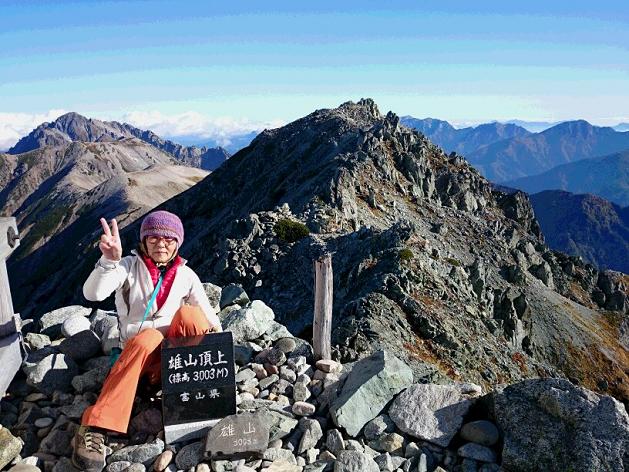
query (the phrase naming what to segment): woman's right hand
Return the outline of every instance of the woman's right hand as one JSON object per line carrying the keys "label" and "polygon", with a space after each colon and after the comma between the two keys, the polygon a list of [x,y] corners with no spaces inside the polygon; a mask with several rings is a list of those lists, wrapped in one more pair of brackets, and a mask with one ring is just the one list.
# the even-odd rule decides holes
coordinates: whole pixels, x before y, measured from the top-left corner
{"label": "woman's right hand", "polygon": [[100,237],[99,247],[102,253],[105,258],[114,261],[119,261],[122,256],[122,249],[117,222],[114,218],[111,222],[111,229],[104,218],[100,218],[100,222],[102,226],[104,234]]}

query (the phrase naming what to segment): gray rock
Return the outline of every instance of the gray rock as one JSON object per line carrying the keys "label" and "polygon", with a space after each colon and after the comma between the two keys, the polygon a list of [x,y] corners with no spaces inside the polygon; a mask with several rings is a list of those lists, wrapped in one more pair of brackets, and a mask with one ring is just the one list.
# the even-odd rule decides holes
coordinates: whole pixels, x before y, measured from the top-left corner
{"label": "gray rock", "polygon": [[460,389],[455,386],[427,384],[417,384],[410,387],[399,395],[395,400],[389,410],[389,415],[400,430],[417,438],[428,441],[443,447],[447,447],[451,440],[460,428],[464,418],[473,402],[467,396],[462,394]]}
{"label": "gray rock", "polygon": [[24,442],[18,438],[13,436],[9,430],[0,426],[0,469],[4,468],[8,464],[15,458],[17,457],[21,450]]}
{"label": "gray rock", "polygon": [[396,357],[384,351],[378,351],[372,355],[357,362],[345,382],[340,396],[335,400],[330,408],[331,417],[336,425],[345,429],[350,436],[357,436],[366,423],[376,417],[395,395],[412,383],[413,377],[411,369]]}
{"label": "gray rock", "polygon": [[[272,321],[269,326],[269,327],[265,333],[265,337],[268,337],[269,340],[273,342],[277,341],[283,338],[292,338],[292,334],[290,332],[284,325],[275,321]],[[296,346],[299,345],[297,340],[294,339]],[[293,350],[297,349],[293,346]]]}
{"label": "gray rock", "polygon": [[291,337],[283,337],[276,341],[275,347],[279,349],[286,354],[288,354],[292,352],[296,347],[297,346],[295,340]]}
{"label": "gray rock", "polygon": [[326,447],[328,451],[337,456],[339,452],[345,448],[345,444],[341,432],[337,429],[332,429],[327,432],[326,443]]}
{"label": "gray rock", "polygon": [[272,448],[268,448],[263,454],[263,460],[274,461],[279,460],[283,460],[291,464],[296,464],[296,459],[293,453],[286,449]]}
{"label": "gray rock", "polygon": [[202,441],[198,441],[187,445],[181,448],[181,449],[177,454],[175,459],[175,463],[179,469],[186,470],[199,464],[203,459],[204,449],[204,445]]}
{"label": "gray rock", "polygon": [[302,418],[299,422],[300,429],[303,433],[296,453],[301,454],[315,447],[319,441],[323,436],[323,432],[320,423],[314,419]]}
{"label": "gray rock", "polygon": [[95,332],[98,337],[102,338],[107,328],[118,325],[118,319],[115,311],[108,311],[97,309],[90,318],[91,324],[90,329]]}
{"label": "gray rock", "polygon": [[202,283],[203,287],[206,294],[207,295],[211,305],[219,311],[220,309],[220,302],[222,290],[220,287],[211,283]]}
{"label": "gray rock", "polygon": [[61,457],[55,464],[51,472],[80,472],[79,469],[75,468],[68,457]]}
{"label": "gray rock", "polygon": [[280,349],[276,347],[276,348],[271,349],[267,356],[267,362],[273,365],[280,366],[286,362],[286,354]]}
{"label": "gray rock", "polygon": [[398,455],[402,454],[403,452],[404,437],[396,433],[388,433],[383,435],[377,439],[369,442],[369,447],[370,447],[377,451],[383,452],[387,452]]}
{"label": "gray rock", "polygon": [[45,418],[38,418],[34,423],[35,427],[42,429],[51,426],[54,421],[53,419],[48,417],[43,417]]}
{"label": "gray rock", "polygon": [[303,383],[298,382],[293,385],[293,398],[295,402],[304,402],[310,398],[312,394],[307,385]]}
{"label": "gray rock", "polygon": [[221,310],[227,306],[231,305],[236,304],[243,306],[247,305],[250,301],[248,296],[242,287],[235,284],[229,284],[223,288],[220,294],[220,300],[219,305]]}
{"label": "gray rock", "polygon": [[584,388],[578,387],[563,379],[536,379],[519,382],[493,394],[494,416],[497,425],[504,435],[504,445],[502,453],[502,464],[505,469],[523,471],[542,470],[595,470],[618,471],[629,470],[629,418],[623,405],[610,396],[599,395]]}
{"label": "gray rock", "polygon": [[86,360],[99,354],[101,350],[101,340],[97,337],[95,333],[90,330],[85,330],[79,332],[71,337],[66,339],[60,344],[59,349],[62,353],[72,358],[74,361],[79,362]]}
{"label": "gray rock", "polygon": [[270,419],[270,424],[269,441],[272,441],[283,438],[293,432],[293,431],[298,425],[298,420],[288,413],[265,408],[262,410],[267,414]]}
{"label": "gray rock", "polygon": [[80,393],[89,392],[99,392],[110,370],[109,365],[105,367],[100,367],[90,370],[84,374],[75,376],[71,382],[72,386],[76,392]]}
{"label": "gray rock", "polygon": [[134,463],[141,463],[148,467],[164,450],[164,443],[161,439],[157,438],[152,443],[128,446],[114,452],[110,455],[108,460],[111,462],[116,461],[128,461]]}
{"label": "gray rock", "polygon": [[26,382],[41,392],[50,395],[56,390],[68,393],[71,389],[71,381],[78,373],[78,367],[72,359],[60,353],[56,354],[51,354],[45,357],[27,372],[27,377]]}
{"label": "gray rock", "polygon": [[382,414],[370,421],[365,425],[364,431],[364,435],[367,440],[375,440],[380,436],[385,433],[390,433],[395,431],[395,425],[387,414]]}
{"label": "gray rock", "polygon": [[65,338],[69,338],[78,333],[82,331],[89,330],[91,329],[91,324],[89,319],[84,316],[80,315],[73,315],[63,321],[61,328],[61,333]]}
{"label": "gray rock", "polygon": [[478,421],[474,421],[463,425],[460,432],[460,436],[465,440],[486,446],[493,446],[499,441],[499,432],[496,426],[492,422],[485,420],[480,420]]}
{"label": "gray rock", "polygon": [[91,406],[92,402],[86,400],[79,396],[76,396],[72,404],[63,406],[59,408],[59,411],[70,419],[80,420],[84,411],[90,406]]}
{"label": "gray rock", "polygon": [[259,338],[269,327],[274,318],[274,313],[265,303],[259,300],[255,300],[243,308],[228,313],[222,321],[223,331],[232,331],[235,343],[241,343]]}
{"label": "gray rock", "polygon": [[157,436],[157,434],[163,430],[162,411],[156,408],[148,408],[131,419],[130,425],[133,430],[137,432],[143,432],[153,436]]}
{"label": "gray rock", "polygon": [[294,384],[296,380],[297,376],[295,372],[291,369],[286,366],[283,365],[280,369],[280,378],[292,384]]}
{"label": "gray rock", "polygon": [[279,381],[279,376],[276,374],[274,374],[260,380],[259,385],[260,389],[265,389],[267,388],[276,382]]}
{"label": "gray rock", "polygon": [[239,383],[256,378],[256,374],[255,373],[252,369],[248,368],[247,369],[243,369],[239,370],[237,374],[235,375],[235,379],[236,383]]}
{"label": "gray rock", "polygon": [[91,309],[78,305],[69,306],[60,308],[44,314],[39,321],[40,327],[40,333],[47,335],[52,339],[55,339],[61,335],[61,326],[65,320],[73,316],[82,316],[87,317],[91,313]]}
{"label": "gray rock", "polygon": [[137,463],[133,464],[132,464],[123,471],[125,472],[146,472],[146,468],[143,464]]}
{"label": "gray rock", "polygon": [[380,470],[377,463],[373,459],[361,452],[357,451],[342,451],[338,456],[334,468],[334,472],[379,472]]}
{"label": "gray rock", "polygon": [[49,337],[47,335],[35,333],[27,333],[24,337],[26,343],[31,346],[33,350],[37,350],[41,349],[46,346],[50,345],[51,342]]}
{"label": "gray rock", "polygon": [[22,461],[10,469],[9,468],[9,472],[41,472],[41,469],[34,465],[28,464],[29,463],[24,463],[24,461]]}
{"label": "gray rock", "polygon": [[461,457],[473,459],[477,461],[491,463],[496,461],[496,456],[495,452],[491,449],[485,446],[480,445],[475,443],[467,443],[459,448],[456,453]]}
{"label": "gray rock", "polygon": [[106,472],[121,472],[125,470],[130,466],[132,465],[132,463],[128,461],[116,461],[109,464],[108,464],[106,468]]}
{"label": "gray rock", "polygon": [[66,431],[59,429],[54,429],[40,442],[39,452],[48,453],[60,456],[66,455],[71,449],[71,441],[74,434],[72,431]]}
{"label": "gray rock", "polygon": [[120,346],[120,335],[117,323],[116,325],[106,327],[105,331],[101,337],[101,349],[104,354],[109,355],[112,349]]}
{"label": "gray rock", "polygon": [[381,471],[391,472],[395,470],[392,463],[390,454],[388,452],[375,457],[374,460],[379,467]]}

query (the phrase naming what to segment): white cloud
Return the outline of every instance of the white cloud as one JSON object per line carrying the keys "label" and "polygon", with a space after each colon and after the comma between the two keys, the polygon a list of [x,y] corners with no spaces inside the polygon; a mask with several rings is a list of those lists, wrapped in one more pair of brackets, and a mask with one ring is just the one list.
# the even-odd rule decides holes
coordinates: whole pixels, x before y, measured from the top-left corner
{"label": "white cloud", "polygon": [[136,111],[123,114],[123,121],[142,129],[148,129],[162,137],[171,138],[191,136],[204,140],[215,140],[220,146],[228,146],[231,142],[232,137],[249,133],[253,131],[259,132],[266,128],[275,128],[281,126],[286,122],[275,120],[262,122],[252,121],[246,118],[220,117],[209,117],[197,112],[190,112],[168,115],[158,111]]}
{"label": "white cloud", "polygon": [[31,132],[36,127],[44,122],[50,122],[67,112],[56,108],[45,113],[34,114],[24,113],[10,113],[0,112],[0,151],[5,151],[17,143],[17,141]]}

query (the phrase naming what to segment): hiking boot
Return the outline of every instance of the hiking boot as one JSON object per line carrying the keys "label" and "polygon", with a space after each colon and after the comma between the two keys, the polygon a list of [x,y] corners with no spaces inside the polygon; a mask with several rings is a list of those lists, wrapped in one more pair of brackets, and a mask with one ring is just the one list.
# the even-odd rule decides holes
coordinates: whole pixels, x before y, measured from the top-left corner
{"label": "hiking boot", "polygon": [[101,472],[106,464],[106,455],[110,453],[111,449],[105,445],[106,436],[105,433],[93,428],[86,426],[80,426],[72,441],[73,450],[72,461],[73,465],[81,471],[92,472]]}

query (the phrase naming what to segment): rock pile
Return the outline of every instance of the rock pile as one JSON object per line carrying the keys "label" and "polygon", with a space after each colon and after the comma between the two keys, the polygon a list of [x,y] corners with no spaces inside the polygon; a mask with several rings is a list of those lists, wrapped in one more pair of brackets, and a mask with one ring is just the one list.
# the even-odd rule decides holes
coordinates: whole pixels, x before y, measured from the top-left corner
{"label": "rock pile", "polygon": [[[527,381],[484,395],[480,386],[463,382],[444,385],[414,383],[413,371],[396,356],[382,349],[354,363],[341,364],[332,360],[314,361],[312,347],[275,321],[274,313],[262,300],[251,300],[241,288],[233,285],[222,289],[207,283],[205,287],[212,301],[219,306],[223,327],[234,334],[238,411],[258,416],[270,426],[269,440],[259,456],[231,461],[204,456],[204,439],[171,445],[164,445],[159,393],[140,386],[127,436],[110,435],[107,472],[130,471],[303,472],[352,472],[499,471],[501,462],[511,470],[537,470],[536,464],[544,464],[548,470],[562,470],[566,464],[586,470],[625,470],[629,464],[629,420],[623,406],[611,397],[601,396],[561,380]],[[23,375],[12,383],[9,396],[0,402],[0,470],[60,472],[73,471],[70,441],[78,428],[83,410],[95,401],[109,368],[108,354],[116,335],[115,314],[73,305],[43,315],[39,333],[27,332],[25,339],[31,351],[23,367]],[[566,442],[576,436],[579,452],[569,456]]]}

